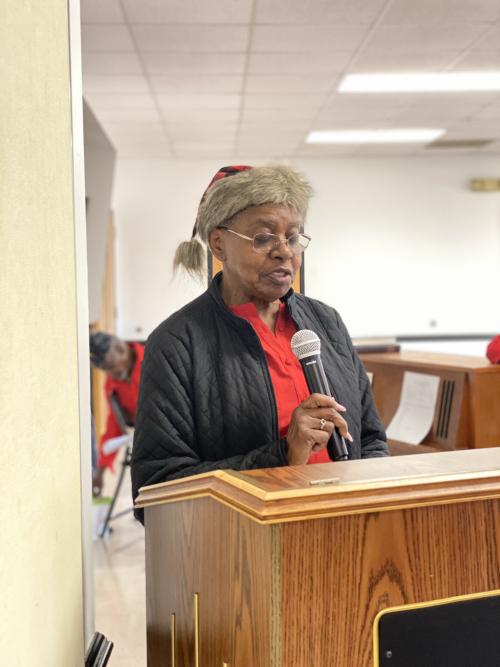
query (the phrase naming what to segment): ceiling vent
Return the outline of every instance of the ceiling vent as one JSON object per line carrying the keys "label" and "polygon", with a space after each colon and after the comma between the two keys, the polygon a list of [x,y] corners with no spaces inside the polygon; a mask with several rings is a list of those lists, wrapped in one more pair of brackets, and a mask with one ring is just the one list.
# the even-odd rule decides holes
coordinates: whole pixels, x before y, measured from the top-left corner
{"label": "ceiling vent", "polygon": [[471,139],[449,140],[434,141],[426,146],[426,150],[439,149],[447,150],[460,149],[477,149],[482,148],[494,142],[496,140],[492,138],[493,139]]}

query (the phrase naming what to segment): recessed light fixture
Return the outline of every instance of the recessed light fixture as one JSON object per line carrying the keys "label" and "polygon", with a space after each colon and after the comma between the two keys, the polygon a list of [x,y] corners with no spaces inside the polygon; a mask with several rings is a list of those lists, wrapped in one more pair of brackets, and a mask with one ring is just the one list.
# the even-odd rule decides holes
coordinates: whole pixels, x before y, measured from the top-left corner
{"label": "recessed light fixture", "polygon": [[360,130],[352,130],[332,131],[328,130],[320,131],[311,131],[306,138],[306,143],[313,144],[360,144],[407,143],[428,143],[440,137],[446,131],[443,129],[431,129],[427,128],[415,129],[407,129]]}
{"label": "recessed light fixture", "polygon": [[339,93],[400,93],[423,92],[445,92],[500,91],[500,71],[476,72],[428,73],[368,74],[351,74],[344,77],[337,89]]}

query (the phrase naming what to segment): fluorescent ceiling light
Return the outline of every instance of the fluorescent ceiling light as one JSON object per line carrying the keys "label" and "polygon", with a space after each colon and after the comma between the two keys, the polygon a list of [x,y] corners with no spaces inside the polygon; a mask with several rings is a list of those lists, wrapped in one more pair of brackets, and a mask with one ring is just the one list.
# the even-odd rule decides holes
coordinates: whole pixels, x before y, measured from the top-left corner
{"label": "fluorescent ceiling light", "polygon": [[480,72],[427,73],[372,74],[353,74],[345,76],[338,87],[338,93],[390,93],[423,92],[492,91],[500,90],[500,71]]}
{"label": "fluorescent ceiling light", "polygon": [[428,143],[433,141],[444,133],[445,129],[395,129],[373,130],[354,130],[332,131],[328,130],[320,131],[311,131],[306,139],[306,143],[319,144],[364,144],[368,143],[372,144],[395,143]]}

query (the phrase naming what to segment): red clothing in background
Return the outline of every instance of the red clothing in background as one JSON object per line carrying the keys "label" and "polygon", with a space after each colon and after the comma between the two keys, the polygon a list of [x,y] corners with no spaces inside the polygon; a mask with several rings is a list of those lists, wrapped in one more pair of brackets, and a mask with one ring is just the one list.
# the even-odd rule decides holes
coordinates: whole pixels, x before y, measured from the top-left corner
{"label": "red clothing in background", "polygon": [[[245,319],[251,324],[258,336],[265,353],[274,390],[277,405],[279,434],[281,439],[286,437],[291,419],[293,410],[310,395],[301,365],[291,349],[291,339],[297,329],[295,325],[287,313],[285,305],[281,302],[274,334],[259,316],[254,303],[247,303],[230,309],[233,313]],[[322,463],[331,461],[326,449],[319,452],[312,453],[307,463]]]}
{"label": "red clothing in background", "polygon": [[105,432],[101,438],[98,465],[103,468],[108,467],[112,469],[114,461],[117,455],[117,451],[107,455],[102,452],[102,446],[109,439],[122,435],[122,431],[111,409],[109,401],[112,394],[114,393],[121,407],[130,415],[131,419],[135,422],[138,397],[141,368],[144,355],[144,346],[138,343],[128,343],[131,348],[135,351],[136,358],[129,381],[115,380],[108,376],[105,385],[105,391],[108,402],[109,409],[109,413]]}
{"label": "red clothing in background", "polygon": [[486,354],[488,359],[493,363],[500,363],[500,335],[492,339],[487,348]]}

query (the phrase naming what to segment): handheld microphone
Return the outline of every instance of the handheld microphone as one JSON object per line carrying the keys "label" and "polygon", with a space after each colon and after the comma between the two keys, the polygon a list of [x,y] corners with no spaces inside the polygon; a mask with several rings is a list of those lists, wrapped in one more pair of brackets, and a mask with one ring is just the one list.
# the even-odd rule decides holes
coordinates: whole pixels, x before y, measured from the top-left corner
{"label": "handheld microphone", "polygon": [[[318,393],[335,398],[330,390],[323,366],[320,354],[321,342],[319,338],[315,332],[304,329],[296,332],[291,339],[291,348],[295,355],[301,363],[308,387],[311,393]],[[327,446],[328,452],[333,461],[338,461],[348,460],[348,450],[344,439],[335,426]]]}

